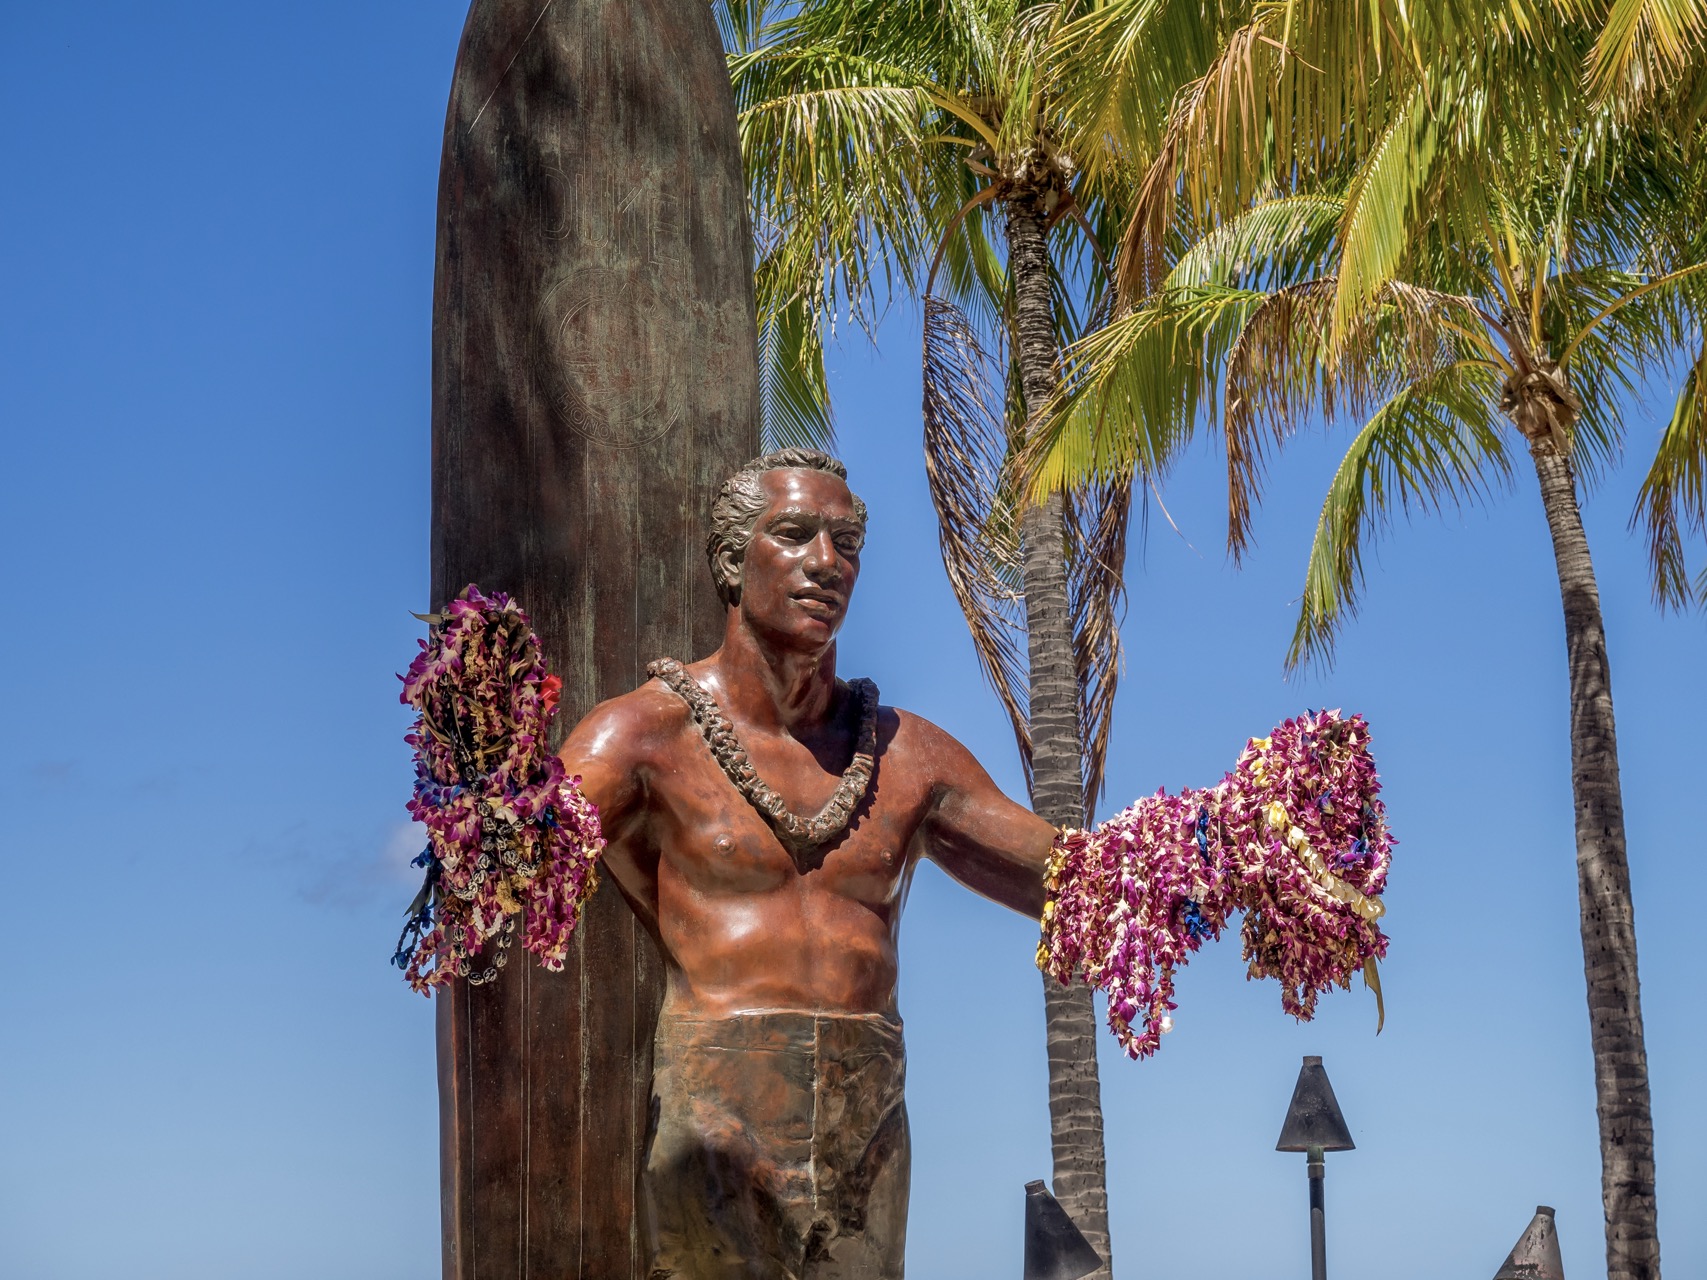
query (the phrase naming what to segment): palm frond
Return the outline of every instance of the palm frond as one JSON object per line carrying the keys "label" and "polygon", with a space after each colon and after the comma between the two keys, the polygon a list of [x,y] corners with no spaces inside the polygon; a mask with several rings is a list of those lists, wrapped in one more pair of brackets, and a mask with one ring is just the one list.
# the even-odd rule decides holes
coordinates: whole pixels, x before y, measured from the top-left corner
{"label": "palm frond", "polygon": [[1363,551],[1366,538],[1388,525],[1396,515],[1466,503],[1484,496],[1492,481],[1505,482],[1511,471],[1495,407],[1501,381],[1498,370],[1481,361],[1462,361],[1434,371],[1400,389],[1374,413],[1353,440],[1337,468],[1321,511],[1310,553],[1300,613],[1287,659],[1288,670],[1330,659],[1337,630],[1346,618],[1354,616],[1364,582]]}
{"label": "palm frond", "polygon": [[1204,412],[1216,419],[1214,403],[1205,399],[1240,333],[1268,296],[1260,286],[1270,280],[1286,281],[1320,259],[1332,239],[1343,204],[1335,197],[1297,196],[1268,201],[1212,230],[1183,252],[1147,305],[1120,316],[1071,346],[1065,353],[1065,373],[1057,399],[1037,425],[1017,469],[1023,489],[1033,497],[1123,473],[1156,478],[1165,472]]}
{"label": "palm frond", "polygon": [[1572,443],[1573,456],[1585,486],[1592,486],[1618,458],[1622,449],[1625,406],[1639,395],[1651,371],[1675,359],[1680,352],[1695,350],[1702,317],[1707,315],[1707,264],[1698,264],[1654,278],[1612,267],[1589,266],[1563,274],[1550,283],[1546,311],[1550,323],[1571,337],[1559,360],[1582,404]]}
{"label": "palm frond", "polygon": [[1334,238],[1345,210],[1345,200],[1333,195],[1305,194],[1269,199],[1226,221],[1195,240],[1177,260],[1164,280],[1164,289],[1181,289],[1207,286],[1264,287],[1271,280],[1276,286],[1295,282],[1300,273],[1320,264]]}
{"label": "palm frond", "polygon": [[776,47],[826,45],[897,67],[928,79],[948,95],[977,90],[995,80],[1000,58],[1001,33],[1015,6],[978,0],[839,0],[834,4],[794,3],[789,14],[773,24],[768,43]]}
{"label": "palm frond", "polygon": [[[1001,219],[991,216],[988,203],[972,210],[945,241],[938,241],[943,263],[930,291],[960,307],[980,332],[993,332],[1002,325],[1008,286]],[[935,209],[927,215],[930,226],[942,227],[947,219]]]}
{"label": "palm frond", "polygon": [[940,158],[933,164],[923,140],[943,127],[929,87],[905,70],[815,45],[807,48],[767,48],[729,60],[737,99],[742,151],[757,228],[778,227],[793,235],[808,230],[822,262],[844,276],[843,287],[852,295],[880,273],[882,262],[908,279],[929,247],[920,211],[934,204],[943,166]]}
{"label": "palm frond", "polygon": [[1646,531],[1653,595],[1660,609],[1683,609],[1698,600],[1706,600],[1707,569],[1700,583],[1692,586],[1688,576],[1683,545],[1684,529],[1700,534],[1707,530],[1707,343],[1691,365],[1670,419],[1642,485],[1631,520],[1632,529],[1640,525]]}
{"label": "palm frond", "polygon": [[[1627,345],[1644,360],[1676,344],[1694,316],[1707,313],[1707,261],[1698,261],[1665,274],[1646,278],[1612,268],[1576,273],[1570,278],[1571,290],[1558,298],[1558,304],[1567,309],[1571,337],[1558,358],[1561,364],[1571,363],[1584,348],[1593,349],[1593,343]],[[1590,315],[1583,303],[1600,303]]]}
{"label": "palm frond", "polygon": [[1228,551],[1237,562],[1248,547],[1269,447],[1280,445],[1311,410],[1318,409],[1328,421],[1341,414],[1366,415],[1410,385],[1426,385],[1436,373],[1469,358],[1495,369],[1473,300],[1389,279],[1372,302],[1362,308],[1339,343],[1329,340],[1333,311],[1340,293],[1337,280],[1330,277],[1277,288],[1251,314],[1228,356],[1223,421],[1229,481]]}
{"label": "palm frond", "polygon": [[714,0],[711,7],[726,55],[750,52],[762,43],[764,30],[770,24],[772,11],[777,7],[773,0]]}
{"label": "palm frond", "polygon": [[1435,113],[1430,109],[1424,84],[1420,81],[1359,166],[1347,195],[1340,230],[1340,255],[1337,270],[1338,286],[1333,309],[1332,342],[1343,343],[1356,315],[1394,278],[1414,237],[1410,226],[1421,208],[1421,197],[1430,177],[1436,150]]}
{"label": "palm frond", "polygon": [[1603,102],[1616,98],[1639,102],[1666,88],[1670,82],[1698,71],[1704,40],[1707,35],[1707,4],[1699,0],[1613,0],[1589,59],[1586,74],[1594,94]]}
{"label": "palm frond", "polygon": [[1060,94],[1060,116],[1070,126],[1069,146],[1092,186],[1127,185],[1153,161],[1168,123],[1170,105],[1178,87],[1201,77],[1213,59],[1229,23],[1227,5],[1199,0],[1113,0],[1080,7],[1051,44]]}
{"label": "palm frond", "polygon": [[1198,195],[1210,178],[1202,169],[1213,166],[1220,181],[1218,208],[1228,209],[1247,202],[1252,194],[1240,126],[1253,124],[1266,60],[1261,57],[1272,13],[1230,32],[1202,74],[1179,92],[1134,201],[1116,269],[1120,298],[1131,306],[1158,291],[1165,273],[1166,239],[1182,189]]}
{"label": "palm frond", "polygon": [[1124,473],[1147,479],[1164,476],[1202,416],[1216,417],[1212,392],[1231,347],[1254,311],[1270,296],[1262,291],[1219,286],[1170,289],[1139,309],[1120,316],[1082,338],[1065,353],[1064,374],[1056,398],[1033,425],[1031,436],[1015,466],[1016,481],[1032,502],[1056,490],[1069,490]]}
{"label": "palm frond", "polygon": [[798,296],[771,310],[761,306],[759,340],[761,435],[766,450],[789,448],[832,450],[835,437],[824,365],[824,354],[817,311],[806,298]]}
{"label": "palm frond", "polygon": [[911,81],[903,72],[832,50],[806,49],[782,52],[768,50],[730,60],[737,96],[743,158],[759,208],[794,215],[793,201],[810,196],[815,183],[833,181],[868,191],[892,190],[904,194],[916,184],[917,153],[935,112],[928,88]]}
{"label": "palm frond", "polygon": [[1238,10],[1244,24],[1227,30],[1202,75],[1180,93],[1154,154],[1172,184],[1153,171],[1132,228],[1140,250],[1127,259],[1123,296],[1135,299],[1146,234],[1163,225],[1156,213],[1164,196],[1183,198],[1203,223],[1218,221],[1280,189],[1298,191],[1346,172],[1349,161],[1371,154],[1377,140],[1408,107],[1421,83],[1450,69],[1462,76],[1462,48],[1475,32],[1487,32],[1492,16],[1471,0],[1442,0],[1430,5],[1405,4],[1400,0],[1259,0]]}
{"label": "palm frond", "polygon": [[1039,121],[1047,119],[1055,93],[1055,63],[1048,55],[1049,46],[1058,29],[1066,5],[1049,0],[1018,9],[1006,27],[999,42],[997,74],[985,89],[987,94],[1002,101],[992,114],[998,117],[996,154],[1013,155],[1036,145]]}

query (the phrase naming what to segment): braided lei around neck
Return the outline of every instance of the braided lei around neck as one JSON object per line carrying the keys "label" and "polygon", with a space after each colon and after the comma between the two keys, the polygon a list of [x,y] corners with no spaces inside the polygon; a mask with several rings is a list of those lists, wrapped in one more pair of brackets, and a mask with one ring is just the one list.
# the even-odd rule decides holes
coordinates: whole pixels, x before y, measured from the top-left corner
{"label": "braided lei around neck", "polygon": [[[415,751],[416,785],[407,810],[427,828],[427,846],[414,862],[427,870],[393,959],[415,990],[425,993],[457,976],[476,984],[491,980],[503,966],[525,907],[524,945],[548,970],[561,970],[585,902],[598,885],[596,862],[604,845],[596,809],[546,745],[562,682],[546,673],[539,640],[519,606],[502,593],[487,598],[472,584],[437,617],[403,680],[402,701],[420,713],[407,740]],[[493,944],[489,960],[479,963],[488,944]]]}
{"label": "braided lei around neck", "polygon": [[1150,1056],[1171,1024],[1175,972],[1206,940],[1218,938],[1233,912],[1243,911],[1243,954],[1250,978],[1278,978],[1284,1011],[1308,1021],[1323,990],[1346,986],[1359,971],[1381,1000],[1376,961],[1387,953],[1388,939],[1378,926],[1392,846],[1364,719],[1326,711],[1286,721],[1265,738],[1250,740],[1233,770],[1218,786],[1144,798],[1091,831],[1063,830],[1049,862],[1038,966],[1065,984],[1080,976],[1107,994],[1109,1027],[1131,1058]]}

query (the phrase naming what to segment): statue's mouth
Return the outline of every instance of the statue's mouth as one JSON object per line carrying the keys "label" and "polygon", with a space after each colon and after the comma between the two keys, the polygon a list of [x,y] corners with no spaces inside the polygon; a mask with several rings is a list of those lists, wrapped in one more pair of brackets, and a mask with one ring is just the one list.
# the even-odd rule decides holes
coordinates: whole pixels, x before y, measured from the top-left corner
{"label": "statue's mouth", "polygon": [[840,596],[826,591],[815,589],[806,589],[792,593],[792,597],[795,601],[805,604],[816,604],[831,610],[839,611],[843,608],[844,602]]}

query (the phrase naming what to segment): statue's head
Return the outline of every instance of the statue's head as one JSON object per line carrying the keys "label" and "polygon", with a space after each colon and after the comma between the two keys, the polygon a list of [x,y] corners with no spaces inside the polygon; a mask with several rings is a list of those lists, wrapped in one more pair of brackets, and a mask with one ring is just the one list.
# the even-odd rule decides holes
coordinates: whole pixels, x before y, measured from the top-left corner
{"label": "statue's head", "polygon": [[770,473],[782,471],[822,472],[841,482],[840,489],[847,494],[857,521],[859,537],[862,544],[868,512],[863,502],[846,487],[846,465],[829,455],[815,450],[791,448],[775,451],[750,460],[723,483],[713,504],[706,550],[717,592],[726,605],[739,601],[741,569],[759,521],[778,500],[777,485],[765,479]]}
{"label": "statue's head", "polygon": [[[779,615],[771,621],[782,626],[784,612],[829,613],[822,621],[832,635],[838,628],[857,574],[867,519],[866,505],[847,488],[845,465],[825,453],[803,449],[785,449],[754,458],[724,482],[713,504],[707,553],[718,594],[727,606],[738,606],[754,590],[764,599],[747,599],[745,610]],[[831,598],[814,603],[814,594]]]}

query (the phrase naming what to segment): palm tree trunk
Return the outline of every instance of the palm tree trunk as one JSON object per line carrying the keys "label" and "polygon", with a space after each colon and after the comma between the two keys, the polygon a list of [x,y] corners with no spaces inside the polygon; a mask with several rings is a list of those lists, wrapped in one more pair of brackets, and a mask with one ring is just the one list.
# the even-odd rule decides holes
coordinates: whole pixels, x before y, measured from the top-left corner
{"label": "palm tree trunk", "polygon": [[[1086,821],[1077,675],[1067,583],[1063,496],[1057,494],[1022,515],[1023,575],[1029,642],[1029,718],[1032,743],[1032,803],[1035,812],[1057,826],[1079,826]],[[1111,1273],[1102,1112],[1096,1052],[1096,1020],[1089,986],[1065,987],[1044,974],[1046,1045],[1048,1058],[1055,1195],[1105,1262],[1092,1280],[1107,1280]],[[1009,201],[1005,207],[1010,269],[1015,291],[1015,335],[1025,403],[1029,411],[1045,403],[1055,388],[1057,354],[1044,213],[1037,198]]]}
{"label": "palm tree trunk", "polygon": [[1636,943],[1608,662],[1600,603],[1569,460],[1546,438],[1532,442],[1531,448],[1554,547],[1563,606],[1569,669],[1572,767],[1581,926],[1596,1083],[1609,1280],[1660,1280],[1651,1107],[1639,992]]}

